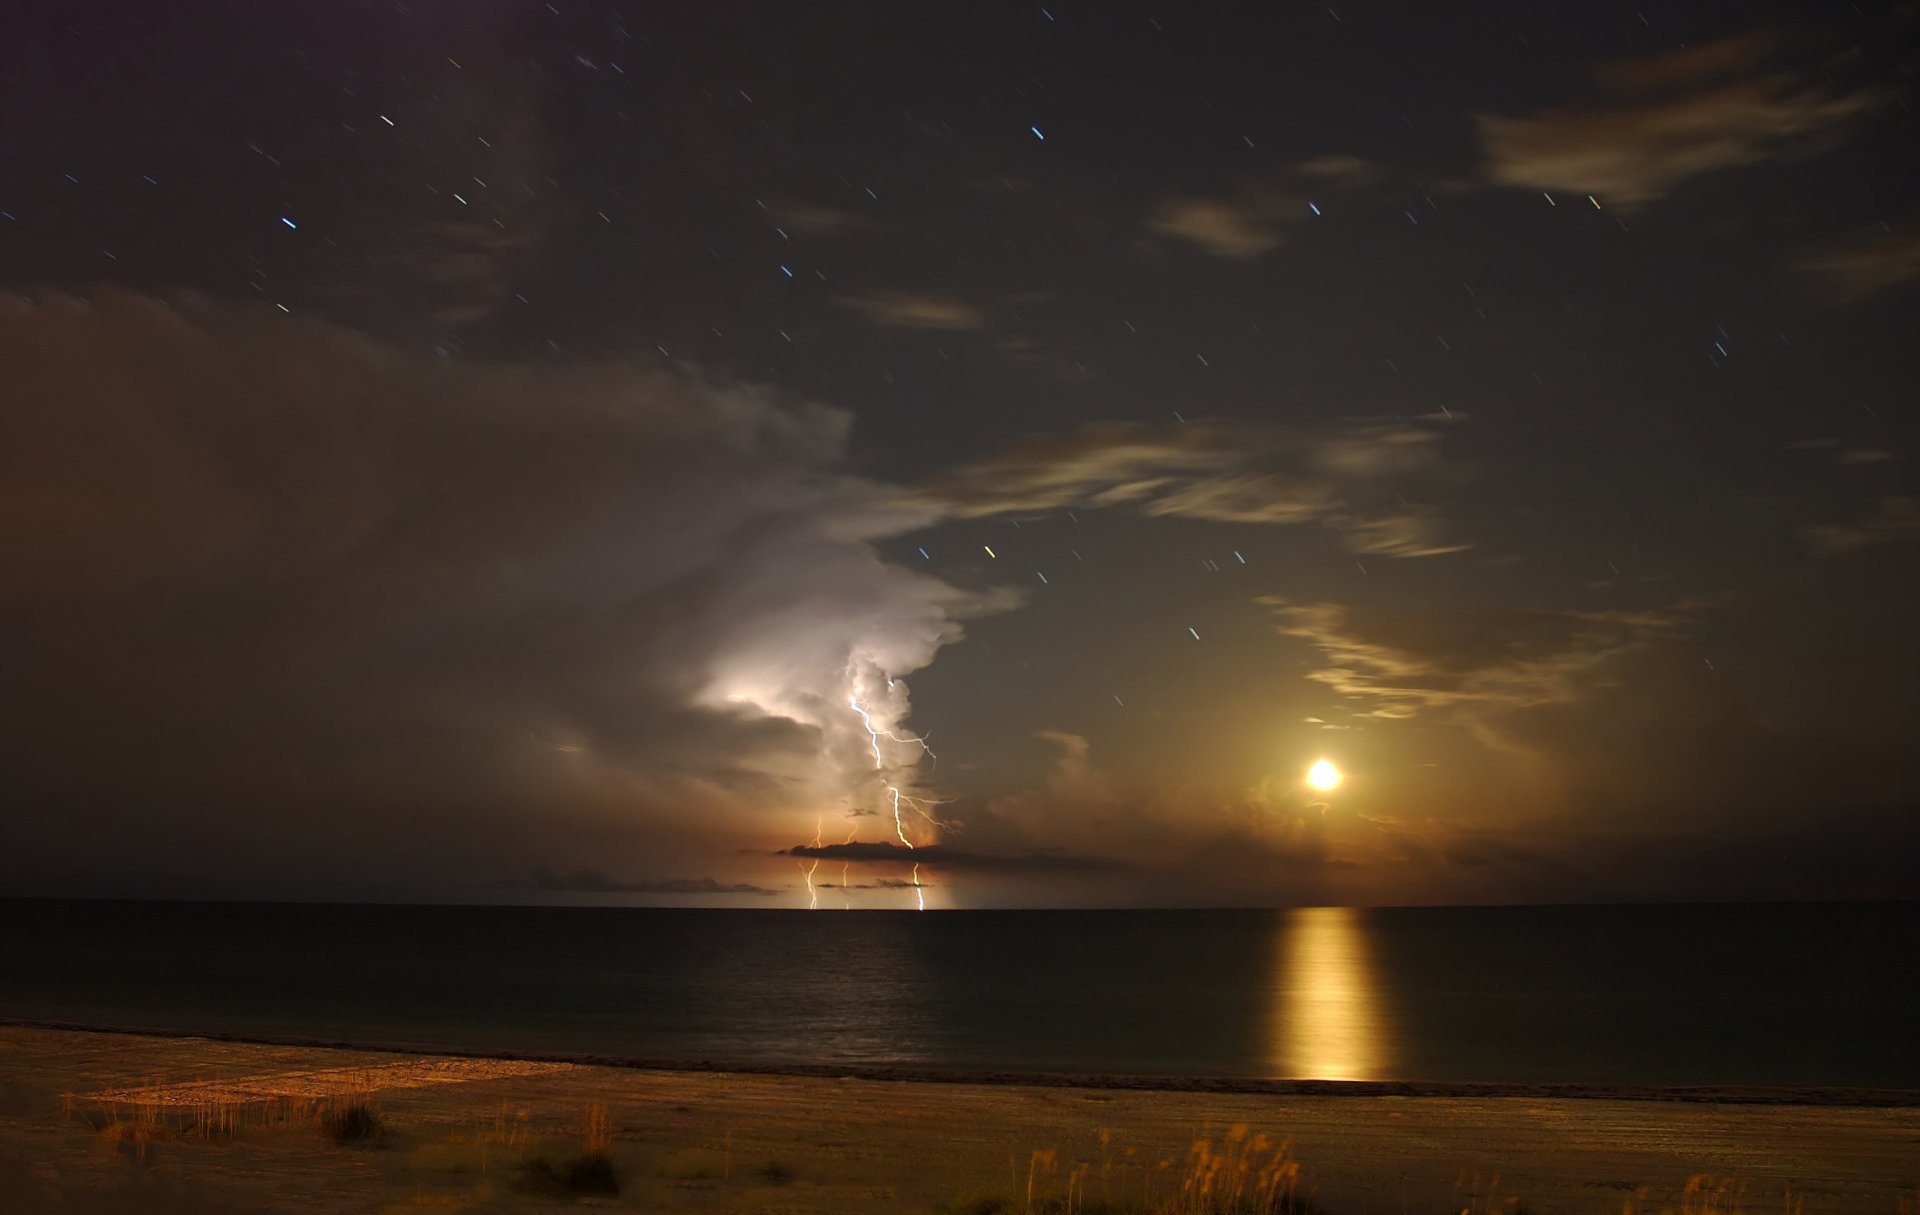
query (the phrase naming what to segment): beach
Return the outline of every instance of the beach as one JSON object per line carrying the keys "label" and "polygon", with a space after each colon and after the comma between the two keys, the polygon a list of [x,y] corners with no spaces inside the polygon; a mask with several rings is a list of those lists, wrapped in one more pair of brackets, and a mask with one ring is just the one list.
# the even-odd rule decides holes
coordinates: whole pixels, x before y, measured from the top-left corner
{"label": "beach", "polygon": [[[9,1026],[0,1029],[0,1190],[8,1212],[326,1212],[559,1210],[584,1205],[623,1210],[791,1215],[1141,1207],[1175,1198],[1197,1142],[1215,1157],[1284,1162],[1299,1206],[1336,1214],[1540,1212],[1911,1212],[1920,1181],[1920,1109],[1889,1093],[1647,1094],[1638,1097],[1326,1086],[1249,1091],[1017,1083],[1009,1076],[987,1083],[588,1065]],[[619,1193],[576,1193],[554,1179],[601,1135]],[[358,1104],[377,1112],[378,1132],[348,1143],[326,1133],[342,1111]]]}

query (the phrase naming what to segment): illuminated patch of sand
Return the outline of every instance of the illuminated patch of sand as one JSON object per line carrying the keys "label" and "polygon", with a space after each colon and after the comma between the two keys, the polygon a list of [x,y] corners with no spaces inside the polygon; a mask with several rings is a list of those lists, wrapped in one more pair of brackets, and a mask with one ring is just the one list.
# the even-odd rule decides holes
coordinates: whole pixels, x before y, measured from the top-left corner
{"label": "illuminated patch of sand", "polygon": [[467,1059],[425,1059],[380,1065],[282,1071],[247,1076],[100,1091],[84,1095],[81,1101],[161,1107],[197,1107],[213,1104],[245,1104],[286,1100],[312,1100],[362,1095],[384,1090],[409,1089],[552,1074],[571,1070],[573,1065],[549,1062]]}

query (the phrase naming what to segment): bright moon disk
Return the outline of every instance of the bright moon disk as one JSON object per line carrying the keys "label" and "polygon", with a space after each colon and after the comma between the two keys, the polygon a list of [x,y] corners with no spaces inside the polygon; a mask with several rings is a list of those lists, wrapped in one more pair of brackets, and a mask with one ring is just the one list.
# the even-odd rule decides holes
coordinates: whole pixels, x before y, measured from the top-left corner
{"label": "bright moon disk", "polygon": [[1306,782],[1313,789],[1323,792],[1332,791],[1342,783],[1343,775],[1331,761],[1323,758],[1316,761],[1307,771]]}

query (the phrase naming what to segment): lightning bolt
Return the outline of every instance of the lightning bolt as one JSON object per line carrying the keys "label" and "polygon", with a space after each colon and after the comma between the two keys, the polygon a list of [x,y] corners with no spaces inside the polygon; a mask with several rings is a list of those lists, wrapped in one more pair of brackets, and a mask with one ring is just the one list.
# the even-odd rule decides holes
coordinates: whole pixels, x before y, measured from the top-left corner
{"label": "lightning bolt", "polygon": [[[840,885],[842,891],[843,909],[851,909],[850,892],[848,888],[849,874],[849,863],[843,860],[842,873],[842,879]],[[858,831],[857,821],[850,829],[844,843],[851,844],[854,840]]]}
{"label": "lightning bolt", "polygon": [[[818,906],[818,891],[813,877],[820,864],[818,856],[812,858],[811,864],[803,868],[803,875],[809,895],[809,910],[816,910]],[[823,818],[817,816],[816,829],[811,846],[817,849],[822,845]]]}
{"label": "lightning bolt", "polygon": [[[884,771],[885,761],[880,745],[881,738],[905,744],[919,746],[923,752],[937,763],[937,758],[924,738],[915,736],[904,736],[875,726],[870,712],[856,696],[849,696],[849,706],[860,719],[868,735],[876,771]],[[896,836],[903,845],[910,849],[916,847],[905,832],[901,810],[902,802],[906,803],[909,809],[921,814],[932,826],[938,823],[920,804],[918,800],[903,794],[897,785],[887,784],[887,791],[889,795]]]}
{"label": "lightning bolt", "polygon": [[[869,710],[861,703],[857,693],[849,696],[849,707],[859,718],[868,736],[875,770],[884,774],[886,763],[880,744],[882,738],[898,743],[916,746],[937,765],[937,757],[924,737],[900,734],[876,726]],[[911,852],[916,847],[906,832],[901,808],[904,802],[909,811],[920,814],[930,826],[937,827],[939,822],[923,805],[921,800],[905,795],[896,784],[888,783],[886,787],[889,797],[896,839]],[[913,868],[913,881],[919,910],[925,910],[924,889],[920,886],[918,874],[919,863],[915,862]],[[887,686],[892,687],[895,682],[889,677]]]}
{"label": "lightning bolt", "polygon": [[[937,768],[938,757],[931,749],[926,736],[901,735],[890,730],[875,728],[870,712],[861,704],[856,696],[849,696],[849,706],[861,719],[864,727],[869,736],[876,769],[882,768],[884,764],[879,745],[881,738],[896,742],[919,747]],[[889,687],[893,686],[894,680],[888,679]]]}
{"label": "lightning bolt", "polygon": [[900,809],[902,795],[896,786],[887,786],[891,795],[893,820],[897,837],[903,845],[910,849],[915,847],[905,834]]}
{"label": "lightning bolt", "polygon": [[880,735],[873,725],[870,713],[860,703],[857,696],[849,696],[849,706],[860,718],[869,737],[876,770],[884,766],[879,744]]}

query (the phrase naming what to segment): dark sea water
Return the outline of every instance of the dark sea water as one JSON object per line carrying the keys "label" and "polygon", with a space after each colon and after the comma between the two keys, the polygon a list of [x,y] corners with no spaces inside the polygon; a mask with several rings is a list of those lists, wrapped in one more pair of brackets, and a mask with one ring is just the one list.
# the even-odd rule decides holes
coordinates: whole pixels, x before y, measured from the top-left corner
{"label": "dark sea water", "polygon": [[1920,904],[1243,911],[832,913],[705,910],[476,908],[0,901],[0,1018],[326,1041],[729,1064],[875,1065],[938,1071],[1405,1080],[1510,1084],[1848,1086],[1920,1089]]}

